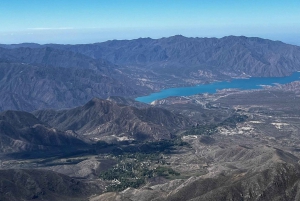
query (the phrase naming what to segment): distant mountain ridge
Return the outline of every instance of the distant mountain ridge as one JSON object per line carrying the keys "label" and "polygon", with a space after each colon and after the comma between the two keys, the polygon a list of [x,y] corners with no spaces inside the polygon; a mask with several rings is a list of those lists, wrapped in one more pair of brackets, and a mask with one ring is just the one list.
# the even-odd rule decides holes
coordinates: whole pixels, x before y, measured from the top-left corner
{"label": "distant mountain ridge", "polygon": [[[116,40],[99,43],[79,45],[70,45],[48,44],[42,46],[50,47],[67,50],[80,53],[96,59],[102,58],[119,65],[133,65],[148,66],[157,70],[160,68],[177,67],[207,69],[205,70],[219,71],[225,73],[234,73],[238,75],[245,73],[251,76],[283,76],[300,69],[300,47],[293,45],[289,45],[279,41],[273,41],[256,37],[234,36],[229,36],[221,38],[189,38],[179,35],[158,39],[142,38],[131,40]],[[36,44],[18,44],[20,45],[5,46],[10,48],[17,47],[41,47]]]}
{"label": "distant mountain ridge", "polygon": [[223,80],[228,80],[233,78],[254,76],[259,77],[271,77],[286,76],[300,69],[300,47],[270,40],[252,37],[236,36],[229,36],[221,38],[189,38],[179,35],[160,39],[142,38],[131,40],[114,40],[101,43],[74,45],[49,44],[43,45],[31,43],[7,45],[0,45],[0,103],[0,110],[15,109],[29,111],[47,108],[59,109],[76,107],[83,104],[94,97],[105,98],[112,96],[120,96],[132,98],[165,88],[194,85]]}
{"label": "distant mountain ridge", "polygon": [[281,42],[257,38],[238,37],[230,36],[219,39],[213,38],[188,38],[181,36],[173,36],[175,37],[164,38],[156,40],[150,39],[141,39],[126,41],[110,41],[103,43],[95,44],[92,46],[75,46],[69,46],[68,50],[77,51],[87,55],[89,54],[88,47],[92,48],[94,45],[93,55],[88,55],[97,58],[103,58],[120,65],[146,65],[158,71],[160,67],[168,70],[174,67],[180,67],[184,69],[189,68],[195,68],[199,70],[204,70],[217,71],[226,74],[232,74],[241,75],[244,73],[251,76],[283,76],[300,69],[300,47],[285,44]]}
{"label": "distant mountain ridge", "polygon": [[116,70],[115,66],[107,61],[99,59],[93,59],[87,56],[69,51],[55,49],[48,47],[34,49],[21,47],[16,49],[8,49],[0,48],[0,111],[11,109],[16,110],[32,111],[37,109],[50,108],[58,109],[65,108],[69,108],[83,104],[94,97],[125,96],[133,96],[142,93],[148,89],[136,85],[132,79]]}

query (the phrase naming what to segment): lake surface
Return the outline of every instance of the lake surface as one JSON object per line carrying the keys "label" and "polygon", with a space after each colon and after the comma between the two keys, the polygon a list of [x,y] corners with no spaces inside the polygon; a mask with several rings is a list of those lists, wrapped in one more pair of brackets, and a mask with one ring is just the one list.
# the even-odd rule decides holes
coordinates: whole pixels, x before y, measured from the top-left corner
{"label": "lake surface", "polygon": [[265,85],[273,85],[277,83],[280,84],[284,84],[299,80],[300,80],[300,72],[295,72],[291,76],[283,77],[262,77],[264,78],[257,77],[253,77],[246,79],[234,79],[230,81],[216,82],[208,84],[198,85],[190,87],[172,88],[166,89],[159,92],[150,94],[151,95],[136,98],[137,101],[146,103],[150,103],[153,101],[165,98],[172,96],[188,96],[203,93],[216,93],[217,90],[228,89],[237,89],[244,90],[257,89],[261,89]]}

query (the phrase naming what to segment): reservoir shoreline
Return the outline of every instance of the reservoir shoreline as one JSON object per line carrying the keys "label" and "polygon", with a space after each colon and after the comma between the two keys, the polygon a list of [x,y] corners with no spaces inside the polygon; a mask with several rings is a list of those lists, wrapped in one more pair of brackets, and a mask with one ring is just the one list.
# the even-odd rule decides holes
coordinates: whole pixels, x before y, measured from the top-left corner
{"label": "reservoir shoreline", "polygon": [[254,89],[262,89],[266,86],[273,86],[277,84],[285,84],[300,80],[300,72],[295,72],[289,76],[283,77],[250,77],[246,79],[244,78],[233,79],[229,81],[214,82],[206,84],[197,85],[189,87],[170,88],[161,90],[161,91],[150,94],[147,96],[138,97],[134,100],[145,103],[150,103],[154,101],[166,98],[172,96],[189,96],[204,93],[215,93],[219,90],[230,89],[249,90]]}

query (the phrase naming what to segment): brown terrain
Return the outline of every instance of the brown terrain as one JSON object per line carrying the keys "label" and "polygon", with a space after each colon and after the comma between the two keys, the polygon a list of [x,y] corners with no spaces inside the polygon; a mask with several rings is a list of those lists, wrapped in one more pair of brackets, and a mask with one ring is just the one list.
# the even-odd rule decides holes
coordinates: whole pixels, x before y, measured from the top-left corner
{"label": "brown terrain", "polygon": [[0,105],[0,161],[0,200],[78,200],[101,201],[175,201],[179,200],[240,201],[283,201],[300,200],[300,131],[300,81],[256,90],[221,90],[214,94],[201,94],[183,97],[173,97],[156,101],[149,105],[133,101],[133,97],[170,86],[182,86],[209,81],[229,79],[233,77],[262,76],[284,76],[299,70],[300,52],[299,47],[273,41],[256,38],[238,37],[226,37],[219,39],[186,38],[181,35],[157,40],[147,38],[128,41],[115,41],[86,45],[42,45],[34,44],[2,45],[0,52]]}

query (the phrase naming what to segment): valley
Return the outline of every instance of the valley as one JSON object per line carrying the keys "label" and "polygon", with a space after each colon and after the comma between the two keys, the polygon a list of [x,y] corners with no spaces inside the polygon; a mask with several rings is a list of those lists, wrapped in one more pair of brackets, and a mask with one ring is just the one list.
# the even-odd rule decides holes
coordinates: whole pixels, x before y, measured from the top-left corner
{"label": "valley", "polygon": [[300,51],[299,47],[265,39],[229,36],[220,39],[212,38],[187,38],[179,35],[167,38],[155,39],[146,38],[81,45],[35,44],[1,45],[0,56],[0,200],[33,200],[147,201],[204,200],[216,201],[223,200],[285,200],[300,200],[300,167],[299,162],[300,152],[300,82],[295,80],[252,90],[222,89],[214,93],[203,93],[187,96],[173,96],[153,101],[149,104],[136,101],[136,97],[142,96],[171,87],[181,87],[247,77],[262,77],[272,80],[272,77],[287,76],[299,71]]}
{"label": "valley", "polygon": [[[253,200],[261,197],[261,200],[278,198],[288,200],[296,197],[298,191],[297,184],[298,180],[290,180],[296,178],[299,171],[299,118],[299,98],[298,84],[294,83],[266,89],[251,91],[224,91],[214,94],[209,94],[169,98],[165,100],[157,101],[155,106],[147,106],[162,111],[166,108],[176,115],[180,112],[182,116],[187,118],[191,123],[185,125],[170,137],[163,139],[147,140],[135,138],[129,133],[114,132],[122,134],[111,140],[112,134],[99,132],[98,136],[107,136],[91,143],[89,131],[84,129],[77,131],[74,126],[72,131],[88,144],[80,150],[78,146],[73,150],[52,153],[46,156],[41,149],[39,154],[29,151],[20,155],[20,152],[2,154],[1,169],[19,169],[27,168],[45,171],[49,170],[75,178],[94,190],[95,194],[90,194],[90,200],[181,200],[181,196],[188,196],[190,200],[196,199],[220,200],[224,196],[234,200],[242,199]],[[71,109],[57,114],[53,111],[49,114],[44,111],[33,112],[37,118],[42,119],[63,132],[70,132],[70,127],[60,120],[58,124],[51,120],[52,115],[58,119],[70,117],[75,110]],[[98,113],[105,108],[103,104],[116,107],[115,103],[105,100],[94,99],[81,108],[74,109],[87,110],[89,105],[97,105],[91,110]],[[279,186],[286,186],[284,192],[276,194],[269,188],[274,181]],[[284,175],[279,181],[277,177],[283,171]],[[261,177],[265,177],[267,183],[262,183]],[[66,118],[65,122],[75,122]],[[255,186],[260,186],[259,190],[255,190]],[[68,145],[69,149],[74,145]],[[286,184],[292,181],[296,183]]]}

